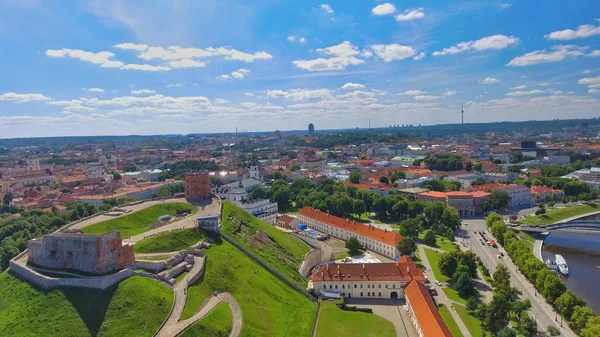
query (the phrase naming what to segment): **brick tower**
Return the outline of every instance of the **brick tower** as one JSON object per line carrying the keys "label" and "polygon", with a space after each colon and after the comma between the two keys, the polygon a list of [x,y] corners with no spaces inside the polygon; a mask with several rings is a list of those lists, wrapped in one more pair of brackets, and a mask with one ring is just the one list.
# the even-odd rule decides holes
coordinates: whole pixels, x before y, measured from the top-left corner
{"label": "brick tower", "polygon": [[191,199],[195,199],[206,200],[211,198],[211,186],[210,179],[208,171],[202,171],[200,172],[189,173],[185,174],[185,197]]}

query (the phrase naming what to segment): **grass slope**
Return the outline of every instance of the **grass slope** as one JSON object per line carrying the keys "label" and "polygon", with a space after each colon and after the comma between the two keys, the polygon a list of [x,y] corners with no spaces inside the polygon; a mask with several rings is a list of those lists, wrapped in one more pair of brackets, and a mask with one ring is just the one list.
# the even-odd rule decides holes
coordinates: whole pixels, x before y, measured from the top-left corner
{"label": "grass slope", "polygon": [[463,322],[473,337],[474,336],[483,336],[483,331],[481,327],[481,322],[476,318],[470,315],[469,314],[465,306],[453,304],[453,306]]}
{"label": "grass slope", "polygon": [[[261,258],[271,266],[290,279],[296,282],[301,286],[305,286],[307,281],[297,272],[305,255],[309,250],[308,246],[296,238],[277,229],[271,225],[255,217],[236,206],[224,200],[222,219],[222,226],[221,231],[231,237],[237,242]],[[265,245],[262,249],[256,248],[249,243],[248,239],[260,230],[263,230],[267,232],[274,244]],[[239,222],[234,221],[237,217],[242,223],[241,230],[237,231]]]}
{"label": "grass slope", "polygon": [[428,260],[432,270],[436,279],[437,280],[441,282],[446,282],[450,279],[449,278],[442,274],[440,269],[439,268],[439,253],[431,249],[425,248],[424,249],[426,256],[427,260]]}
{"label": "grass slope", "polygon": [[349,337],[391,337],[396,336],[395,328],[391,322],[373,314],[361,312],[344,311],[340,309],[331,301],[324,301],[321,305],[321,310],[316,335],[318,337],[342,336]]}
{"label": "grass slope", "polygon": [[122,282],[117,286],[104,291],[79,288],[68,288],[45,291],[39,290],[6,271],[0,275],[0,336],[151,336],[165,319],[172,306],[173,298],[172,290],[156,281],[140,277],[132,277]]}
{"label": "grass slope", "polygon": [[214,292],[230,292],[241,306],[243,317],[242,336],[309,336],[311,332],[316,313],[316,304],[290,287],[226,241],[217,240],[206,252],[208,257],[204,277],[188,288],[188,298],[183,315],[183,319],[190,317],[197,311],[202,303]]}
{"label": "grass slope", "polygon": [[180,335],[182,337],[194,337],[198,336],[217,337],[227,337],[232,325],[232,312],[227,303],[223,302],[215,307],[210,313],[201,320],[195,323]]}
{"label": "grass slope", "polygon": [[528,217],[517,222],[522,224],[549,225],[562,220],[572,217],[588,213],[600,211],[600,204],[591,203],[587,204],[567,207],[563,208],[559,208],[547,211],[546,213],[541,215]]}
{"label": "grass slope", "polygon": [[119,230],[122,238],[128,237],[143,233],[151,229],[151,225],[155,223],[158,217],[162,215],[169,214],[173,216],[179,211],[188,210],[193,212],[197,211],[195,207],[189,204],[181,203],[166,203],[162,204],[157,204],[140,211],[85,227],[82,229],[85,234],[103,234],[113,230]]}
{"label": "grass slope", "polygon": [[[460,249],[456,246],[457,245],[446,238],[440,235],[436,235],[436,245],[433,247],[440,249],[450,252],[454,251],[458,251]],[[424,237],[424,232],[419,235],[419,239],[422,241]]]}
{"label": "grass slope", "polygon": [[206,239],[206,234],[201,230],[197,228],[191,228],[189,229],[177,230],[154,236],[137,242],[134,246],[134,253],[158,253],[178,251],[185,249],[199,241]]}
{"label": "grass slope", "polygon": [[448,327],[451,332],[453,337],[464,337],[464,336],[450,312],[448,308],[448,307],[443,305],[439,309],[439,311],[444,321]]}
{"label": "grass slope", "polygon": [[460,297],[460,296],[456,290],[452,288],[444,287],[442,290],[450,300],[461,304],[466,305],[466,300]]}

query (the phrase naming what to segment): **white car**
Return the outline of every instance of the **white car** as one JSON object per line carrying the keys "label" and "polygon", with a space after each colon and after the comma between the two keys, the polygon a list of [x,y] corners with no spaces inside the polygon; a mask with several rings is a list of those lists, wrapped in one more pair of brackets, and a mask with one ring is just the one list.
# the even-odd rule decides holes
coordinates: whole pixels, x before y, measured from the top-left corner
{"label": "white car", "polygon": [[442,282],[440,282],[437,280],[435,280],[434,283],[439,286],[443,285],[440,283]]}

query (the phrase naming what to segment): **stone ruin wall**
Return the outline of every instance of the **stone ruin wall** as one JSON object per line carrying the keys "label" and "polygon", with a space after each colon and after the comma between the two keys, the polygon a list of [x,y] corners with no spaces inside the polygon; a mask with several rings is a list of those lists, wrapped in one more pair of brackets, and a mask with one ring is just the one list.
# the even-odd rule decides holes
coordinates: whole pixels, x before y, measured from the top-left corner
{"label": "stone ruin wall", "polygon": [[96,274],[105,274],[110,273],[135,264],[135,257],[132,246],[127,245],[123,246],[119,232],[110,232],[102,235],[93,235],[62,233],[57,233],[45,236],[40,239],[29,241],[28,258],[30,263],[44,267],[79,271]]}

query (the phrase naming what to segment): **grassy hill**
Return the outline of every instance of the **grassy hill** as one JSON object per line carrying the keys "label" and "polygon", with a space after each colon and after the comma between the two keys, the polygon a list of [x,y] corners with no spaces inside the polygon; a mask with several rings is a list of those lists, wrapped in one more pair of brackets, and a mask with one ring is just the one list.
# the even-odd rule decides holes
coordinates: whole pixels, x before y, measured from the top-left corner
{"label": "grassy hill", "polygon": [[152,336],[167,316],[173,301],[173,291],[157,281],[140,277],[132,277],[122,282],[117,286],[104,291],[79,288],[66,288],[47,291],[39,290],[6,271],[0,274],[0,336],[59,336],[63,337],[98,336]]}
{"label": "grassy hill", "polygon": [[177,230],[168,232],[139,241],[134,246],[134,253],[158,253],[178,251],[185,249],[199,241],[206,239],[206,234],[201,230],[197,228],[189,228],[191,229]]}
{"label": "grassy hill", "polygon": [[600,204],[591,203],[587,204],[580,205],[554,209],[548,211],[544,214],[533,216],[528,217],[517,222],[522,224],[545,225],[549,225],[559,221],[567,219],[575,216],[582,215],[588,213],[600,211]]}
{"label": "grassy hill", "polygon": [[318,337],[343,336],[350,337],[391,337],[396,336],[395,328],[391,322],[374,314],[361,312],[344,311],[340,309],[331,301],[325,301],[321,303],[321,310],[316,335]]}
{"label": "grassy hill", "polygon": [[[221,231],[231,237],[237,242],[261,258],[271,266],[290,279],[296,281],[300,286],[305,286],[307,281],[297,272],[306,253],[310,250],[308,246],[296,238],[285,233],[277,229],[271,225],[255,217],[229,202],[224,200],[222,218],[222,226]],[[260,230],[265,231],[268,235],[270,242],[258,241],[253,239]]]}
{"label": "grassy hill", "polygon": [[183,314],[183,318],[191,317],[205,300],[215,291],[231,293],[241,306],[243,317],[242,336],[310,336],[317,308],[316,304],[284,283],[242,252],[227,242],[219,240],[209,249],[205,251],[208,256],[205,275],[188,289],[188,300]]}
{"label": "grassy hill", "polygon": [[201,320],[195,323],[189,328],[183,332],[180,336],[185,337],[207,336],[214,337],[227,337],[232,325],[232,314],[228,304],[223,302],[218,305],[206,316]]}
{"label": "grassy hill", "polygon": [[83,232],[87,234],[103,234],[113,230],[119,230],[122,238],[133,236],[147,231],[151,229],[151,225],[155,223],[158,217],[162,215],[169,214],[173,216],[179,211],[188,210],[193,212],[197,211],[195,207],[189,204],[181,203],[166,203],[162,204],[157,204],[137,212],[82,228]]}

